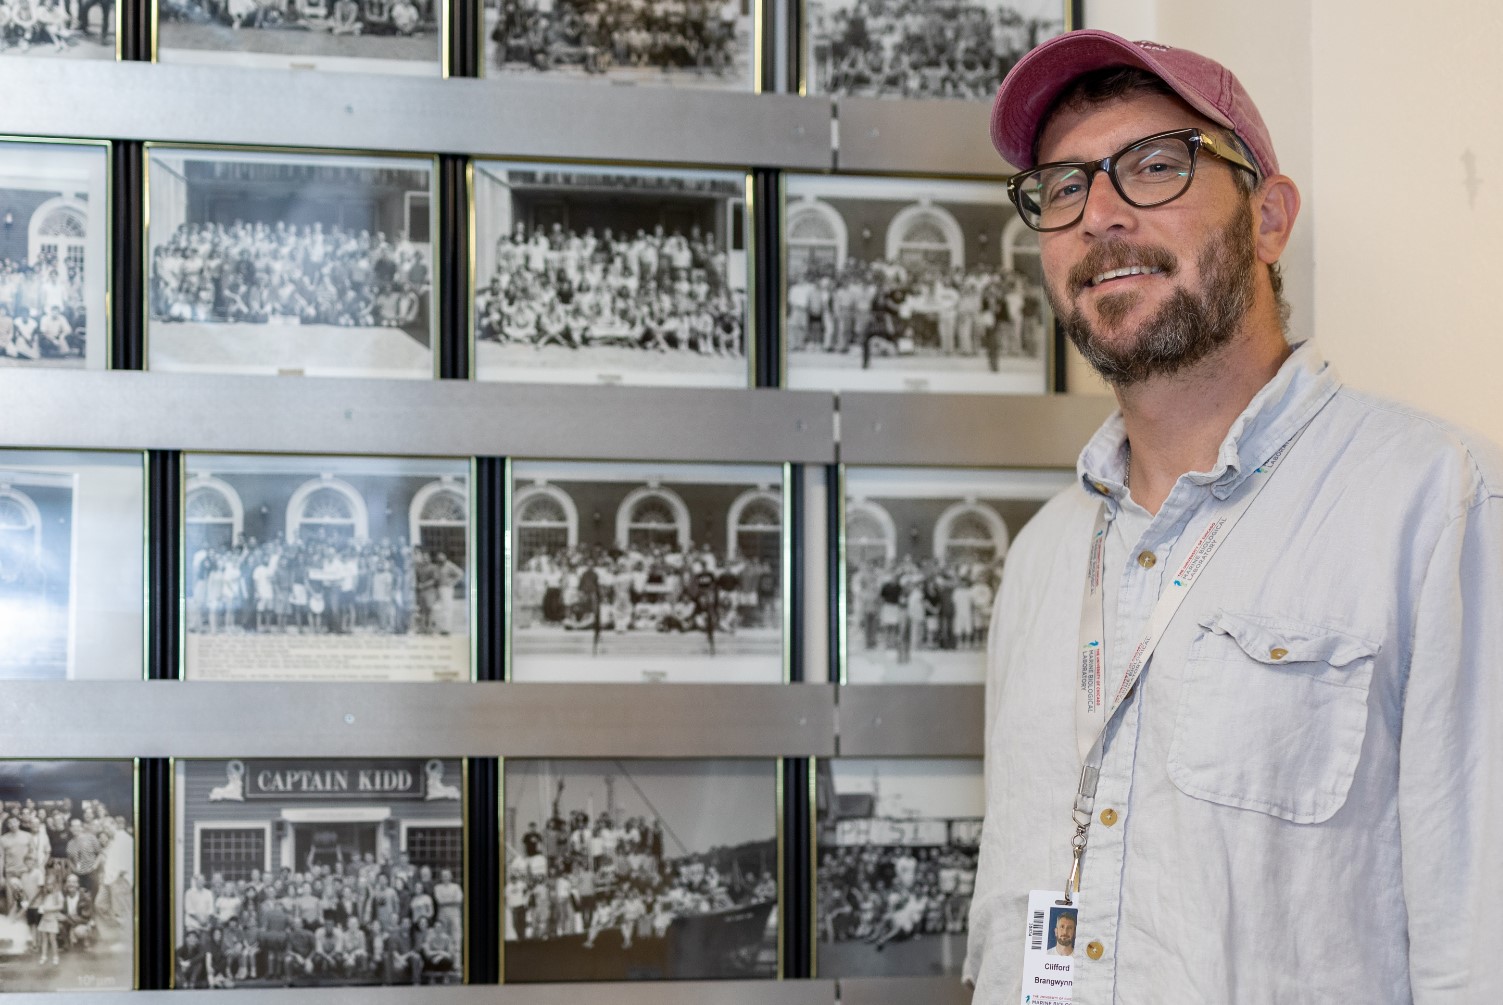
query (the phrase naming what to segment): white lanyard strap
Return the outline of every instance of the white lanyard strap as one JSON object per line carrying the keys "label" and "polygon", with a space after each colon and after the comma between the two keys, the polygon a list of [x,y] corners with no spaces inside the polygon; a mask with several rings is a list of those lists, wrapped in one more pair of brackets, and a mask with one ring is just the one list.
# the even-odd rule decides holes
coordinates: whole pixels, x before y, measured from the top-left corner
{"label": "white lanyard strap", "polygon": [[1090,824],[1106,729],[1138,682],[1159,643],[1196,581],[1304,432],[1304,426],[1249,476],[1238,499],[1215,507],[1209,521],[1178,570],[1164,586],[1149,619],[1147,629],[1130,656],[1119,682],[1108,692],[1106,681],[1104,583],[1108,504],[1101,502],[1094,522],[1080,622],[1076,723],[1077,745],[1084,766],[1072,813],[1076,829],[1072,842],[1072,869],[1065,890],[1066,903],[1079,888],[1080,867]]}

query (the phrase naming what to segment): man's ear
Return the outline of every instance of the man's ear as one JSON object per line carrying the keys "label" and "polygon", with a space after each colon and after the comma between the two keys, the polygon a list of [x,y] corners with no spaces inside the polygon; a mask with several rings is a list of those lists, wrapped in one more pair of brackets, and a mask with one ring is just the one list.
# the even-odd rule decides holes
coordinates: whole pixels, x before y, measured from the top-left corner
{"label": "man's ear", "polygon": [[1278,262],[1289,241],[1301,204],[1299,192],[1294,182],[1285,175],[1274,175],[1264,180],[1253,194],[1256,228],[1256,243],[1258,259],[1265,264]]}

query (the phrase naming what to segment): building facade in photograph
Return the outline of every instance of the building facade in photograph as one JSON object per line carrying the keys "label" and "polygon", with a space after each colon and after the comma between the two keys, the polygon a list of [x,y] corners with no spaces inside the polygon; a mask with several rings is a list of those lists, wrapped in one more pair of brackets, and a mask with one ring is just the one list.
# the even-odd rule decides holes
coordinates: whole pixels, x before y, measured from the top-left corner
{"label": "building facade in photograph", "polygon": [[0,473],[0,619],[5,626],[5,643],[0,648],[0,677],[62,678],[68,675],[70,664],[69,641],[72,600],[74,529],[74,492],[72,476],[64,473],[10,471]]}

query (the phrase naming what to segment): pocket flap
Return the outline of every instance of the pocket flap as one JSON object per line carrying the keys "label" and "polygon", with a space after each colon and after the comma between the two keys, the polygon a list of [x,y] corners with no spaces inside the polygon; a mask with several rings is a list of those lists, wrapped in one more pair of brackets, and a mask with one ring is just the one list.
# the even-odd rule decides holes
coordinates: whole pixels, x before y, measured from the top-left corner
{"label": "pocket flap", "polygon": [[1248,657],[1260,663],[1271,665],[1310,662],[1321,662],[1338,669],[1357,660],[1378,655],[1381,644],[1339,630],[1282,619],[1222,610],[1201,621],[1200,626],[1208,631],[1231,637]]}

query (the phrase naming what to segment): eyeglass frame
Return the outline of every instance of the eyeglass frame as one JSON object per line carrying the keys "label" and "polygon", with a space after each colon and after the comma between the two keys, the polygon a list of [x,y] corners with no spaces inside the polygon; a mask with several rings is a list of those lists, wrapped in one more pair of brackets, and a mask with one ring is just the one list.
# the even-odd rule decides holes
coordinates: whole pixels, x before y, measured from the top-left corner
{"label": "eyeglass frame", "polygon": [[[1039,233],[1062,231],[1074,226],[1082,220],[1096,173],[1105,173],[1117,193],[1127,204],[1140,209],[1154,208],[1174,201],[1188,192],[1193,182],[1199,154],[1201,150],[1235,167],[1248,171],[1256,180],[1262,176],[1260,170],[1235,149],[1196,127],[1188,127],[1149,135],[1131,142],[1107,157],[1093,161],[1068,161],[1048,162],[1010,176],[1007,181],[1008,196],[1026,226]],[[1137,202],[1126,194],[1116,174],[1117,159],[1136,147],[1151,141],[1166,138],[1184,139],[1190,151],[1190,162],[1187,180],[1181,191],[1167,199],[1145,205]],[[1069,167],[1085,170],[1087,191],[1080,204],[1080,212],[1069,223],[1050,227],[1035,226],[1019,204],[1021,196],[1020,180],[1047,169]]]}

